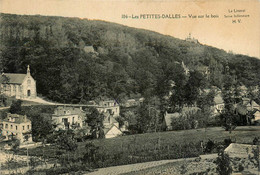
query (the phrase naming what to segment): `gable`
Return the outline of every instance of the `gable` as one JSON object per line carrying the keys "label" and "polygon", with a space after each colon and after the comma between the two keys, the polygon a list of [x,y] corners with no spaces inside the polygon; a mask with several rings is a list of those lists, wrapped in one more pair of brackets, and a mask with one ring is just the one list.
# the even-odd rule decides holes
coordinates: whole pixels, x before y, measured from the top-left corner
{"label": "gable", "polygon": [[122,134],[121,130],[119,129],[114,125],[106,131],[105,132],[106,139],[107,138],[115,137]]}

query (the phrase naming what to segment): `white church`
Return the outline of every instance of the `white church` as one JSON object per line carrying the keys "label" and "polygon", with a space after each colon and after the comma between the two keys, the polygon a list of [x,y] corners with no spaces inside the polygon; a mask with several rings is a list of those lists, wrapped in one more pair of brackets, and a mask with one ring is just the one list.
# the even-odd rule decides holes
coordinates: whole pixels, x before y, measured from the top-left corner
{"label": "white church", "polygon": [[36,86],[36,82],[33,78],[30,73],[30,69],[29,65],[28,65],[26,74],[8,73],[2,73],[2,75],[0,77],[0,93],[10,97],[14,97],[17,99],[32,99],[37,97]]}

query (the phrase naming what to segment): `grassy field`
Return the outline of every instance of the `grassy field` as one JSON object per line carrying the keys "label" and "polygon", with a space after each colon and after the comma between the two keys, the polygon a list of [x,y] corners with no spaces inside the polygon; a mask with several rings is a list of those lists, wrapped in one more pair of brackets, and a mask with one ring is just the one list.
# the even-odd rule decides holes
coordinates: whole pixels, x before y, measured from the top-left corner
{"label": "grassy field", "polygon": [[[195,157],[203,153],[200,146],[200,141],[204,140],[205,143],[209,138],[216,143],[224,142],[222,141],[230,137],[238,143],[247,143],[251,144],[255,136],[256,137],[260,137],[260,126],[244,126],[242,127],[237,127],[231,134],[220,127],[209,128],[205,129],[198,129],[182,131],[175,131],[154,133],[150,133],[126,136],[109,139],[94,140],[92,141],[98,148],[98,152],[101,163],[97,166],[102,167],[126,164],[166,159],[174,159],[188,157]],[[57,148],[53,146],[47,146],[44,148],[40,147],[29,150],[29,155],[38,156],[42,156],[43,152],[47,158],[55,158],[56,154]],[[72,154],[77,158],[83,156],[86,151],[85,146],[87,142],[78,142],[78,149]],[[18,154],[26,154],[26,150],[21,150]]]}

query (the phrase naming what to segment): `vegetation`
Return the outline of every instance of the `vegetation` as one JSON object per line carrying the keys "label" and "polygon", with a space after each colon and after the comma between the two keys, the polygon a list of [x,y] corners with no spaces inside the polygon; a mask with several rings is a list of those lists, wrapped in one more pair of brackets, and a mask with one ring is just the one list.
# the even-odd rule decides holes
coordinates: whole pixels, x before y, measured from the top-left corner
{"label": "vegetation", "polygon": [[221,150],[218,154],[218,156],[216,160],[217,167],[216,169],[218,174],[221,175],[230,175],[232,172],[231,162],[229,157],[228,154],[225,153],[224,150]]}
{"label": "vegetation", "polygon": [[[206,139],[204,133],[204,129],[168,132],[149,133],[125,136],[109,139],[96,139],[91,141],[81,142],[77,143],[77,148],[71,157],[71,162],[79,162],[94,168],[112,166],[116,165],[136,163],[143,162],[166,159],[172,159],[194,157],[203,154],[203,151],[200,144],[203,139],[205,143],[210,138],[213,143],[214,141],[214,148],[211,147],[209,142],[207,146],[207,152],[210,148],[212,153],[217,152],[217,147],[221,145],[225,146],[226,143],[222,140],[229,138],[229,133],[220,128],[209,128],[206,134],[207,134]],[[232,138],[236,138],[236,143],[251,143],[255,135],[256,136],[260,136],[259,128],[238,127],[232,134]],[[60,152],[56,145],[46,146],[44,150],[45,157],[50,160],[54,159],[65,160],[70,153],[65,151]],[[43,152],[41,147],[29,150],[29,154],[32,156],[43,156]],[[26,154],[26,150],[21,149],[19,154]]]}
{"label": "vegetation", "polygon": [[[176,102],[180,107],[183,103],[194,104],[198,97],[198,87],[215,85],[222,88],[226,74],[226,66],[230,69],[238,81],[248,86],[259,84],[260,62],[258,59],[242,55],[234,55],[212,47],[191,43],[168,36],[165,36],[154,32],[131,28],[116,24],[100,21],[73,18],[53,17],[1,14],[0,40],[1,44],[0,53],[0,68],[5,72],[24,73],[28,64],[31,66],[31,74],[37,81],[37,92],[54,101],[70,103],[84,103],[89,100],[98,99],[105,96],[116,99],[120,102],[127,98],[139,94],[145,97],[150,96],[162,97],[168,94],[171,87],[168,81],[174,81],[176,85],[173,89],[175,97],[170,104],[176,107]],[[181,65],[182,61],[190,69],[189,78],[187,78]],[[205,76],[204,67],[208,67],[210,74]]]}
{"label": "vegetation", "polygon": [[104,135],[103,127],[104,129],[103,123],[104,117],[105,117],[103,113],[100,114],[96,108],[92,107],[88,110],[88,114],[86,116],[86,121],[89,127],[90,127],[90,131],[91,137],[95,139],[96,138],[102,138],[106,137]]}
{"label": "vegetation", "polygon": [[10,107],[10,111],[9,109],[10,113],[15,114],[21,114],[22,110],[21,109],[22,101],[20,100],[13,100],[11,106]]}

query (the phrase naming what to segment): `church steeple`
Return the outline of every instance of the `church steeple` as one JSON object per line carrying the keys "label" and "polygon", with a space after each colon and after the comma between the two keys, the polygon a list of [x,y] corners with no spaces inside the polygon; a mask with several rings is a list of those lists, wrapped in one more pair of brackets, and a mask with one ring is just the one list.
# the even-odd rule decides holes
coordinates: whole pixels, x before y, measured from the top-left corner
{"label": "church steeple", "polygon": [[30,68],[28,64],[27,69],[27,74],[30,75]]}

